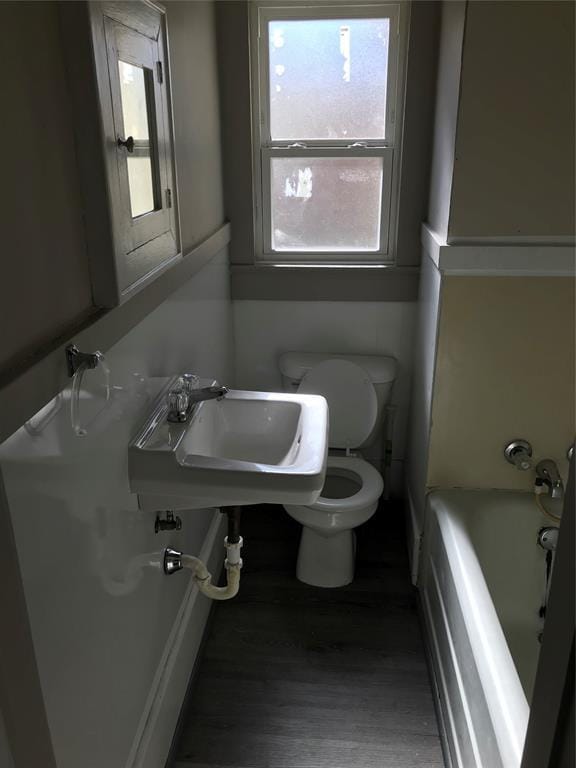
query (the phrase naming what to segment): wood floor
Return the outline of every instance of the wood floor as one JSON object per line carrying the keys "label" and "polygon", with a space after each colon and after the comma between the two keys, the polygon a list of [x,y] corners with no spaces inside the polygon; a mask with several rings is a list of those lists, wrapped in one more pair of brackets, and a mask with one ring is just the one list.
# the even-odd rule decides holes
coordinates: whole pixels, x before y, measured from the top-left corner
{"label": "wood floor", "polygon": [[358,557],[356,581],[348,587],[332,590],[309,587],[297,581],[294,572],[300,527],[279,507],[263,506],[246,509],[243,514],[244,566],[239,597],[217,605],[195,684],[183,719],[174,768],[440,768],[444,766],[414,595],[409,579],[402,522],[396,509],[387,508],[358,530]]}

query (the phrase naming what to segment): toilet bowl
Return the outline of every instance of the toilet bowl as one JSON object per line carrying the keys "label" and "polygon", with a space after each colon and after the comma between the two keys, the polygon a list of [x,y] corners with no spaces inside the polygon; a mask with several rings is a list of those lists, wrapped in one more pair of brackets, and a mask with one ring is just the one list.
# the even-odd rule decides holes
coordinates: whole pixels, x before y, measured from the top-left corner
{"label": "toilet bowl", "polygon": [[307,506],[285,505],[285,511],[303,526],[299,548],[296,573],[299,580],[315,586],[326,587],[343,586],[353,581],[356,547],[354,529],[368,520],[376,511],[384,486],[380,473],[353,450],[361,445],[373,431],[380,411],[377,395],[369,375],[363,368],[346,359],[329,359],[314,365],[302,378],[298,391],[311,394],[320,394],[327,398],[329,410],[329,446],[332,452],[328,456],[325,484],[317,501]]}
{"label": "toilet bowl", "polygon": [[352,583],[354,575],[355,549],[355,535],[353,529],[367,521],[375,512],[384,487],[382,477],[374,467],[360,457],[329,455],[328,459],[325,485],[317,502],[309,506],[285,505],[285,511],[303,526],[298,555],[296,573],[299,580],[312,585],[324,587],[337,587]]}

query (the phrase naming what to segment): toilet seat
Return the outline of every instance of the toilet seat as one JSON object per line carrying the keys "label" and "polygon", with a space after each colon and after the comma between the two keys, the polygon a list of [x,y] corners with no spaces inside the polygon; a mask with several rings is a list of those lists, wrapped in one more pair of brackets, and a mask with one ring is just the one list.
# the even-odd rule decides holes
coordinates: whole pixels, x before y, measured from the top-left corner
{"label": "toilet seat", "polygon": [[[285,504],[284,508],[292,518],[302,525],[296,572],[298,579],[310,585],[322,587],[338,587],[349,583],[354,579],[355,545],[354,529],[368,521],[377,510],[378,501],[384,490],[383,480],[379,472],[361,457],[351,455],[349,450],[362,446],[372,434],[378,418],[378,398],[369,373],[362,367],[345,359],[324,359],[308,371],[301,380],[298,392],[322,395],[328,403],[330,429],[328,444],[330,448],[345,449],[347,455],[328,455],[325,485],[315,503],[306,506]],[[355,487],[350,489],[345,479],[352,479]]]}
{"label": "toilet seat", "polygon": [[321,495],[315,503],[309,505],[309,509],[332,513],[344,513],[348,511],[354,511],[377,502],[383,491],[383,480],[379,472],[371,465],[361,458],[345,456],[345,457],[328,455],[327,464],[327,475],[330,474],[330,469],[344,469],[358,476],[361,486],[358,491],[349,497],[339,498],[326,498]]}
{"label": "toilet seat", "polygon": [[378,417],[378,402],[376,392],[367,372],[358,365],[347,360],[337,359],[328,359],[311,368],[303,378],[297,391],[307,394],[318,394],[324,396],[328,403],[329,413],[329,448],[352,449],[361,446],[372,432]]}
{"label": "toilet seat", "polygon": [[342,498],[329,498],[320,496],[315,503],[307,506],[291,505],[283,506],[292,517],[303,525],[303,536],[307,530],[314,531],[323,537],[335,535],[344,538],[352,536],[352,530],[367,521],[374,513],[383,490],[383,481],[376,469],[363,459],[355,457],[329,456],[327,466],[327,478],[333,470],[343,470],[357,477],[360,488],[350,496]]}

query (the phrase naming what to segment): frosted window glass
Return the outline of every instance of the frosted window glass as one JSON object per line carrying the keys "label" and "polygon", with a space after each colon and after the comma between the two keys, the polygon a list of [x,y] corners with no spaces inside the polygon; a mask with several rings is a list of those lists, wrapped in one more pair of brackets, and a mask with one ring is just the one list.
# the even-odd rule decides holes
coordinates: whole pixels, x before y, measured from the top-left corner
{"label": "frosted window glass", "polygon": [[388,55],[390,24],[389,19],[337,19],[339,20],[279,21],[269,22],[270,129],[272,140],[339,139],[385,139]]}
{"label": "frosted window glass", "polygon": [[271,204],[272,248],[276,251],[378,251],[380,243],[381,198],[383,162],[381,157],[320,158],[306,157],[293,158],[271,158]]}
{"label": "frosted window glass", "polygon": [[143,68],[118,60],[122,109],[125,137],[131,136],[135,142],[135,151],[127,156],[128,170],[128,178],[132,218],[153,211],[155,207],[148,119],[148,110],[146,96],[145,73]]}

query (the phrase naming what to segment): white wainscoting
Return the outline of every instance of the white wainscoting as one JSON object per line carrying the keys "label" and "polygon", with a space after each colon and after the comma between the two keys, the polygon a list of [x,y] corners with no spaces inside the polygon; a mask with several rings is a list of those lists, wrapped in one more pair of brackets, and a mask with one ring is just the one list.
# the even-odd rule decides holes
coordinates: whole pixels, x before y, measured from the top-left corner
{"label": "white wainscoting", "polygon": [[[194,665],[202,640],[212,601],[200,593],[188,572],[184,571],[170,577],[187,581],[187,587],[155,675],[125,768],[156,768],[163,765],[171,745],[182,702],[185,696],[191,669]],[[226,519],[218,510],[214,516],[199,556],[207,565],[210,572],[216,577],[223,565]]]}
{"label": "white wainscoting", "polygon": [[[182,531],[154,533],[155,512],[142,512],[128,486],[126,446],[145,416],[162,377],[188,371],[232,382],[231,320],[227,254],[224,250],[106,352],[114,387],[112,407],[90,427],[86,437],[77,439],[71,431],[68,399],[38,435],[21,428],[0,446],[0,463],[12,521],[47,720],[58,768],[159,768],[163,765],[208,613],[208,600],[191,595],[189,578],[182,572],[167,578],[162,571],[163,552],[167,545],[194,555],[205,554],[217,570],[222,551],[213,510],[181,511]],[[86,373],[84,402],[92,402],[103,380],[98,371]]]}

